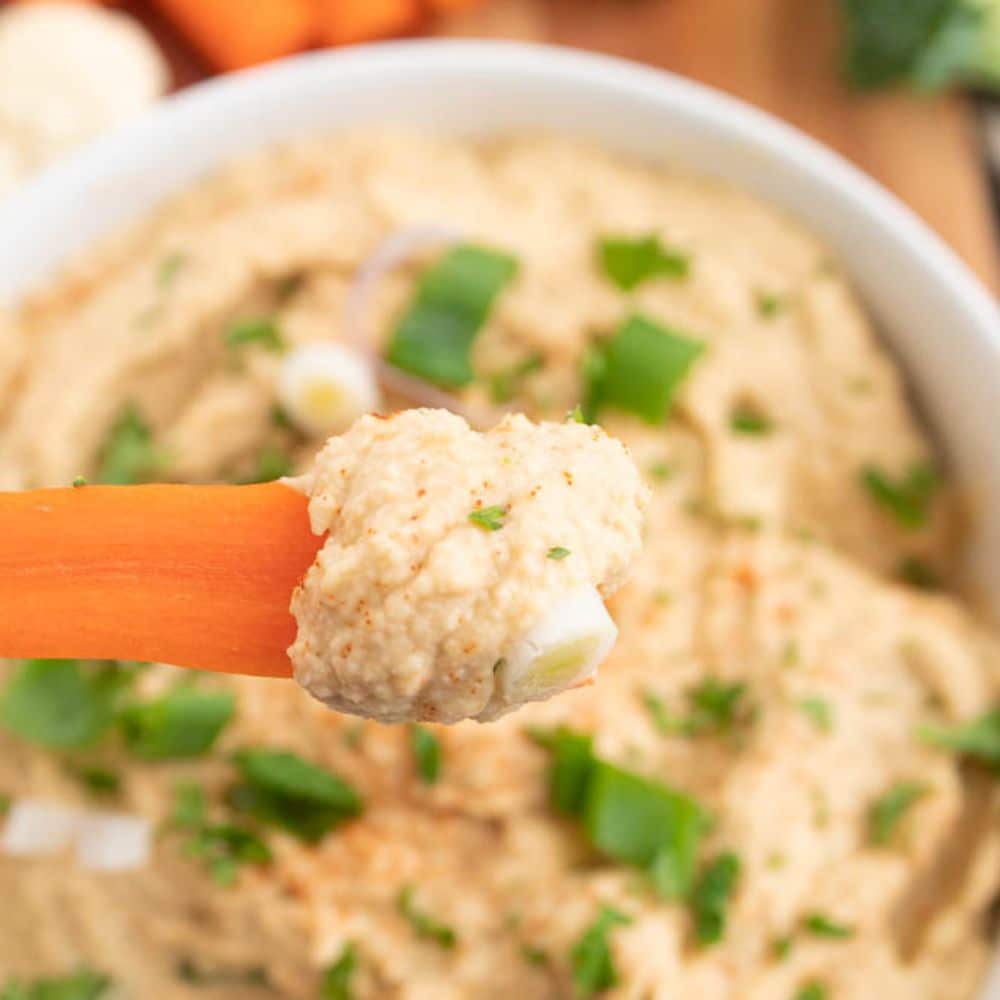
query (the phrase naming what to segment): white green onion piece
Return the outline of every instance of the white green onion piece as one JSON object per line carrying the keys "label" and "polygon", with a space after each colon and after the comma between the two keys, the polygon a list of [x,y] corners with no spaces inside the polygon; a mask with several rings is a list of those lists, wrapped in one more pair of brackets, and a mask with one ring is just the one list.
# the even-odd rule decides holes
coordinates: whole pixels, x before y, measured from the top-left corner
{"label": "white green onion piece", "polygon": [[545,699],[590,678],[610,652],[619,633],[595,586],[585,586],[571,593],[562,600],[508,650],[497,670],[496,684],[504,700],[513,704]]}

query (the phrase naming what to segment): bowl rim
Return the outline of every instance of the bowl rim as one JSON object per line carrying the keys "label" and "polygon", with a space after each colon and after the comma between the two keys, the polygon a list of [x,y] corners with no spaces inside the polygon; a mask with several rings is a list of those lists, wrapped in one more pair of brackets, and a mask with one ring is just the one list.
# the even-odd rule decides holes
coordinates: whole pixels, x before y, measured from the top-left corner
{"label": "bowl rim", "polygon": [[[408,39],[306,53],[203,81],[164,98],[140,118],[100,138],[38,175],[0,206],[0,233],[29,231],[24,227],[38,206],[64,189],[85,189],[128,150],[185,119],[232,100],[245,105],[254,93],[282,82],[290,89],[316,74],[365,70],[375,74],[382,66],[401,73],[427,64],[514,73],[522,69],[600,86],[635,97],[672,98],[678,103],[687,103],[701,118],[738,138],[742,144],[781,156],[813,182],[876,218],[917,259],[929,279],[948,289],[993,351],[1000,366],[1000,308],[991,293],[951,247],[903,201],[846,158],[793,125],[741,99],[663,69],[643,65],[624,58],[545,43],[473,39]],[[0,273],[0,305],[4,297],[3,277]]]}

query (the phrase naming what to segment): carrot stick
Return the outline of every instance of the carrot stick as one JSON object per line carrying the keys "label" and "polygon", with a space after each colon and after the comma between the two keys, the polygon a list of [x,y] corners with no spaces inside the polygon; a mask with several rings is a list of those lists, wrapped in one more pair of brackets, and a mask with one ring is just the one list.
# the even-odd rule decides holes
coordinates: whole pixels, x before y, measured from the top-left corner
{"label": "carrot stick", "polygon": [[214,65],[223,70],[239,69],[296,52],[312,44],[316,27],[314,3],[310,0],[155,0],[157,6],[204,54]]}
{"label": "carrot stick", "polygon": [[288,608],[291,594],[313,560],[322,540],[310,532],[305,498],[280,482],[254,486],[184,486],[86,487],[0,494],[0,658],[89,658],[152,661],[225,672],[288,677],[292,671],[286,652],[297,628]]}
{"label": "carrot stick", "polygon": [[333,45],[348,44],[404,32],[415,24],[419,17],[420,11],[418,0],[317,0],[320,38],[324,44]]}

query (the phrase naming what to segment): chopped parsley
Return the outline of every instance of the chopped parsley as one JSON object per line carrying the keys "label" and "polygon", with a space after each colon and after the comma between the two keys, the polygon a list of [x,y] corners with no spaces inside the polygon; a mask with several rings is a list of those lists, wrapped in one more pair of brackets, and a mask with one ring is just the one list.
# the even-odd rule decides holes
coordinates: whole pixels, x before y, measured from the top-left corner
{"label": "chopped parsley", "polygon": [[809,719],[817,729],[823,732],[832,732],[834,725],[834,716],[832,707],[827,700],[816,696],[810,696],[797,701],[798,707]]}
{"label": "chopped parsley", "polygon": [[554,546],[549,549],[547,553],[547,558],[556,561],[562,561],[572,554],[570,549],[560,546]]}
{"label": "chopped parsley", "polygon": [[676,716],[669,712],[661,698],[648,691],[642,693],[642,700],[657,729],[664,735],[693,737],[728,733],[738,722],[750,717],[743,710],[746,685],[740,682],[727,683],[714,678],[708,678],[687,691],[689,710],[687,715]]}
{"label": "chopped parsley", "polygon": [[631,291],[646,281],[656,277],[679,279],[686,277],[690,271],[690,256],[686,253],[670,248],[665,248],[656,234],[640,237],[605,237],[600,240],[598,246],[599,261],[604,275],[623,291]]}
{"label": "chopped parsley", "polygon": [[270,352],[280,353],[286,349],[287,345],[281,330],[273,319],[265,317],[259,317],[233,321],[224,332],[224,344],[231,350],[237,350],[250,345],[256,345]]}
{"label": "chopped parsley", "polygon": [[786,960],[790,955],[793,944],[793,939],[791,935],[785,935],[775,939],[771,942],[771,953],[775,961],[781,962]]}
{"label": "chopped parsley", "polygon": [[468,520],[475,525],[483,530],[492,532],[502,529],[508,510],[505,506],[495,505],[476,509],[468,514]]}
{"label": "chopped parsley", "polygon": [[795,1000],[827,1000],[828,996],[828,992],[825,986],[817,980],[811,980],[802,986],[795,995]]}
{"label": "chopped parsley", "polygon": [[520,951],[523,958],[529,965],[542,966],[549,964],[550,956],[546,950],[539,947],[526,944],[522,944]]}
{"label": "chopped parsley", "polygon": [[622,322],[614,336],[593,348],[585,358],[583,375],[588,390],[585,414],[593,420],[605,406],[637,415],[648,424],[659,425],[667,419],[677,390],[704,349],[703,344],[662,326],[641,314],[633,314]]}
{"label": "chopped parsley", "polygon": [[187,265],[187,257],[183,253],[173,252],[164,257],[157,266],[156,283],[161,292],[169,289],[180,272]]}
{"label": "chopped parsley", "polygon": [[267,446],[261,450],[257,458],[256,467],[252,475],[242,481],[243,485],[272,482],[292,474],[294,468],[292,460],[286,452],[274,446]]}
{"label": "chopped parsley", "polygon": [[730,415],[729,422],[730,429],[735,433],[759,436],[768,435],[773,429],[773,423],[769,418],[754,407],[746,403],[736,406]]}
{"label": "chopped parsley", "polygon": [[128,703],[120,712],[119,721],[126,746],[134,755],[149,760],[188,758],[205,754],[231,719],[235,708],[235,698],[231,692],[202,690],[192,685],[184,684],[153,701]]}
{"label": "chopped parsley", "polygon": [[83,475],[79,475],[73,478],[72,485],[73,489],[78,489],[87,486],[87,480]]}
{"label": "chopped parsley", "polygon": [[455,947],[457,937],[453,928],[436,920],[424,911],[417,907],[414,900],[415,890],[412,885],[406,885],[400,891],[397,897],[397,910],[408,921],[418,937],[433,941],[444,949],[451,949]]}
{"label": "chopped parsley", "polygon": [[273,857],[270,848],[255,832],[231,823],[210,823],[207,818],[207,809],[203,787],[191,782],[183,782],[175,786],[173,811],[170,820],[170,826],[189,835],[181,850],[186,857],[202,862],[218,885],[227,886],[234,884],[240,866],[244,864],[269,864]]}
{"label": "chopped parsley", "polygon": [[94,663],[75,660],[31,660],[22,664],[8,683],[0,702],[0,719],[5,727],[23,739],[55,749],[77,749],[95,745],[113,724],[119,702],[132,677],[132,672],[114,662]]}
{"label": "chopped parsley", "polygon": [[362,800],[354,788],[334,773],[317,766],[288,751],[265,748],[240,750],[232,757],[243,779],[229,790],[228,801],[232,807],[285,830],[306,842],[315,842],[340,823],[360,815],[363,807]]}
{"label": "chopped parsley", "polygon": [[976,759],[992,767],[1000,774],[1000,706],[962,724],[952,726],[927,724],[920,727],[918,734],[923,741]]}
{"label": "chopped parsley", "polygon": [[906,583],[918,589],[927,590],[941,589],[942,583],[939,574],[924,560],[917,556],[910,555],[903,558],[898,566],[898,575]]}
{"label": "chopped parsley", "polygon": [[566,417],[566,422],[585,423],[586,419],[581,404],[577,404],[573,409],[567,412]]}
{"label": "chopped parsley", "polygon": [[647,469],[649,477],[659,482],[664,482],[673,477],[677,470],[674,464],[665,460],[653,462]]}
{"label": "chopped parsley", "polygon": [[161,471],[165,460],[164,454],[154,443],[150,428],[135,405],[130,403],[125,406],[110,430],[98,457],[98,481],[105,484],[120,485],[134,484],[149,479]]}
{"label": "chopped parsley", "polygon": [[439,780],[441,764],[441,745],[436,735],[428,728],[418,725],[412,725],[409,730],[411,748],[418,772],[423,783],[429,785],[435,784]]}
{"label": "chopped parsley", "polygon": [[544,368],[544,359],[541,355],[536,353],[505,370],[492,374],[488,378],[491,396],[493,403],[500,405],[510,402],[518,393],[526,376]]}
{"label": "chopped parsley", "polygon": [[761,318],[767,319],[771,319],[775,317],[785,309],[785,301],[783,297],[773,293],[763,292],[759,292],[756,297],[756,306],[758,314]]}
{"label": "chopped parsley", "polygon": [[459,387],[469,384],[474,378],[471,360],[473,344],[497,297],[513,278],[517,269],[517,261],[511,256],[484,247],[462,244],[448,251],[422,275],[417,284],[413,299],[393,331],[386,357],[397,368],[442,386]]}
{"label": "chopped parsley", "polygon": [[62,977],[38,979],[30,983],[15,979],[8,980],[0,990],[0,1000],[102,1000],[108,993],[111,987],[111,980],[106,976],[86,968],[82,968],[73,973]]}
{"label": "chopped parsley", "polygon": [[861,473],[862,484],[874,500],[906,530],[916,530],[926,525],[934,495],[940,486],[939,477],[932,466],[924,461],[912,464],[900,479],[894,480],[879,467],[872,465],[865,466]]}
{"label": "chopped parsley", "polygon": [[804,929],[814,936],[842,940],[851,938],[854,934],[854,928],[835,921],[826,915],[816,912],[807,915],[802,922]]}
{"label": "chopped parsley", "polygon": [[609,906],[602,906],[596,919],[583,933],[570,950],[569,959],[575,993],[580,997],[591,997],[619,984],[620,980],[610,945],[610,936],[615,927],[626,926],[632,922],[628,916]]}
{"label": "chopped parsley", "polygon": [[553,731],[536,733],[535,738],[554,755],[549,777],[551,803],[559,812],[579,820],[590,843],[603,854],[617,861],[635,866],[645,871],[657,892],[666,899],[686,897],[693,887],[698,846],[707,824],[706,816],[694,800],[661,784],[602,760],[594,754],[591,737],[565,728]]}
{"label": "chopped parsley", "polygon": [[694,888],[691,899],[691,906],[694,917],[695,936],[699,944],[708,945],[716,943],[724,937],[726,926],[726,908],[740,875],[741,865],[739,857],[730,851],[720,855],[705,868]]}
{"label": "chopped parsley", "polygon": [[880,846],[888,845],[892,840],[901,822],[911,807],[929,792],[928,785],[919,782],[907,781],[896,784],[873,802],[869,809],[868,816],[869,839],[872,844]]}
{"label": "chopped parsley", "polygon": [[353,982],[358,963],[358,952],[356,946],[349,941],[343,948],[338,958],[324,971],[320,987],[320,1000],[352,1000],[354,995]]}
{"label": "chopped parsley", "polygon": [[67,772],[83,786],[93,796],[110,797],[118,795],[121,789],[121,776],[116,772],[107,768],[95,765],[70,762],[67,766]]}

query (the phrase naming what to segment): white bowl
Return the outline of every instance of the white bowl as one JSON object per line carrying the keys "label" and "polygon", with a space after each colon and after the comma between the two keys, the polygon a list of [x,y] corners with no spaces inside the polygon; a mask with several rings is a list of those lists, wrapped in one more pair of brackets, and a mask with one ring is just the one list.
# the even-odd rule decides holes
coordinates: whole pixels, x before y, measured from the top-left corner
{"label": "white bowl", "polygon": [[[232,157],[275,141],[359,123],[385,121],[472,135],[522,129],[550,129],[585,136],[627,153],[678,164],[728,180],[790,211],[826,240],[853,279],[908,374],[918,400],[978,514],[967,550],[968,578],[1000,620],[1000,317],[995,301],[945,245],[903,205],[843,159],[774,118],[690,81],[613,59],[546,47],[497,42],[413,41],[309,55],[199,86],[163,103],[141,121],[101,141],[44,175],[0,211],[0,304],[14,301],[26,290],[49,277],[65,257],[143,214],[160,199]],[[986,995],[1000,998],[997,981]]]}

